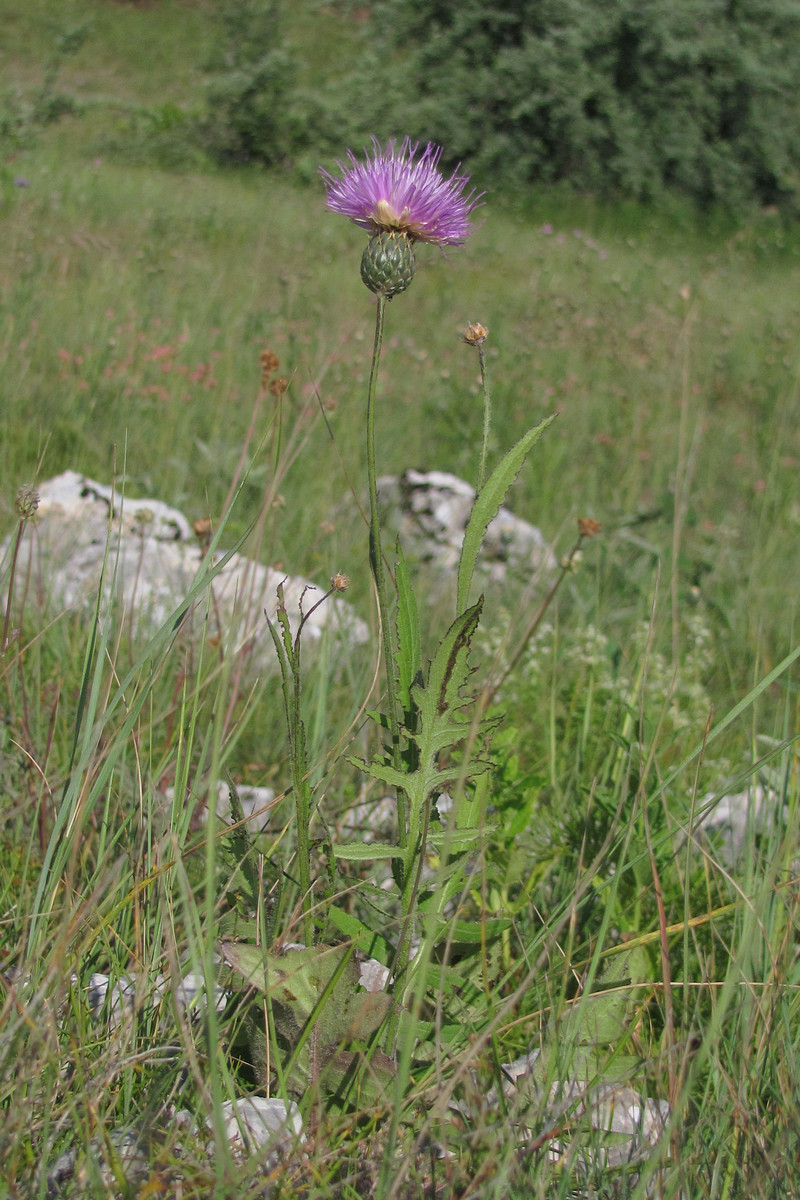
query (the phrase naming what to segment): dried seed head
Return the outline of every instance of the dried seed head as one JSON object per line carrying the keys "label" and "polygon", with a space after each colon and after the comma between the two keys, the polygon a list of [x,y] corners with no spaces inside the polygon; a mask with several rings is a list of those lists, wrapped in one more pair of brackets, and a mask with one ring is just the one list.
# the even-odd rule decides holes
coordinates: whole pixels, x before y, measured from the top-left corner
{"label": "dried seed head", "polygon": [[483,345],[488,336],[488,328],[478,322],[469,324],[462,335],[462,340],[467,344],[478,347]]}
{"label": "dried seed head", "polygon": [[14,505],[17,514],[21,520],[29,520],[34,514],[38,508],[40,503],[40,496],[33,484],[25,484],[20,487],[16,493]]}
{"label": "dried seed head", "polygon": [[261,352],[260,356],[261,372],[262,372],[261,383],[262,388],[266,388],[268,384],[271,373],[280,366],[280,361],[271,349],[266,349]]}
{"label": "dried seed head", "polygon": [[331,578],[331,588],[337,592],[345,592],[349,586],[349,579],[345,574],[338,572]]}
{"label": "dried seed head", "polygon": [[580,538],[591,538],[596,536],[601,532],[602,526],[598,521],[590,518],[578,518],[578,530]]}
{"label": "dried seed head", "polygon": [[283,376],[270,381],[269,386],[269,390],[272,395],[276,397],[282,396],[288,390],[288,382]]}

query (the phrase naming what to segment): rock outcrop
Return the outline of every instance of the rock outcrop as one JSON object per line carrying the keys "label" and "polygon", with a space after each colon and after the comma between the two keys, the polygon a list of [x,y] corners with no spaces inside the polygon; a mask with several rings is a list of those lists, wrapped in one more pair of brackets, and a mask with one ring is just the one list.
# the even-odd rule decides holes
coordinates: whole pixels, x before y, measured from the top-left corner
{"label": "rock outcrop", "polygon": [[[274,651],[263,613],[276,613],[278,584],[284,583],[285,603],[295,629],[302,609],[307,613],[327,589],[235,553],[221,566],[221,552],[210,562],[204,561],[205,551],[184,514],[157,499],[131,497],[71,470],[39,485],[40,506],[25,528],[16,575],[17,592],[27,589],[26,603],[38,603],[49,618],[67,610],[92,607],[101,594],[101,612],[127,624],[132,633],[150,635],[175,616],[203,570],[212,577],[183,619],[199,632],[208,616],[207,633],[229,652],[247,654],[257,670],[274,663]],[[346,649],[367,640],[368,629],[347,603],[333,595],[307,619],[303,635],[313,643],[328,629]],[[0,553],[7,556],[11,539],[7,540]]]}
{"label": "rock outcrop", "polygon": [[[408,470],[398,477],[384,477],[378,481],[380,503],[387,526],[400,535],[406,557],[429,565],[432,571],[444,579],[452,576],[457,570],[465,531],[475,499],[475,492],[471,485],[454,475],[441,471],[421,472]],[[557,568],[556,558],[539,529],[502,507],[487,530],[478,564],[478,571],[488,581],[505,584],[515,577],[521,585],[528,585],[537,575],[548,579]]]}

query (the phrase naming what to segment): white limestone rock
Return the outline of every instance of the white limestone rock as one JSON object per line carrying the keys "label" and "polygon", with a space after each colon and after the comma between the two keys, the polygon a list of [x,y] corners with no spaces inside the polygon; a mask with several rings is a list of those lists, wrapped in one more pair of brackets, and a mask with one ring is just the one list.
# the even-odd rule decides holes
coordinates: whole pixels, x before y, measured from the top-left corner
{"label": "white limestone rock", "polygon": [[778,792],[759,783],[754,783],[744,791],[716,797],[714,793],[708,793],[701,802],[698,824],[704,835],[712,840],[715,851],[727,865],[734,865],[746,849],[749,829],[756,836],[766,835],[778,823],[785,821],[788,816],[787,808]]}
{"label": "white limestone rock", "polygon": [[[161,974],[149,979],[137,972],[121,976],[114,985],[106,973],[94,972],[90,978],[86,994],[87,1007],[95,1020],[104,1020],[110,1032],[131,1022],[137,1003],[159,1009],[170,984]],[[196,1017],[205,1013],[206,1005],[205,980],[203,974],[190,970],[175,982],[174,995],[177,1008],[185,1016]],[[213,1000],[215,1011],[221,1014],[227,1003],[227,993],[215,981]],[[77,976],[72,975],[72,982],[77,984]]]}
{"label": "white limestone rock", "polygon": [[[167,622],[187,595],[201,567],[204,553],[184,515],[159,500],[131,498],[71,470],[39,485],[40,505],[24,531],[16,574],[18,590],[27,589],[26,604],[40,602],[49,617],[75,608],[91,609],[102,585],[102,614],[126,622],[133,632],[147,637]],[[278,585],[284,582],[285,602],[293,628],[297,628],[302,608],[306,613],[325,592],[301,577],[293,577],[234,553],[210,583],[210,605],[204,588],[182,628],[203,631],[218,638],[226,652],[244,655],[257,671],[274,666],[274,650],[264,617],[264,610],[275,617]],[[367,626],[339,596],[332,596],[305,622],[304,633],[308,642],[318,641],[327,628],[333,633],[341,651],[368,640]],[[0,548],[0,560],[7,559],[12,541],[10,536]]]}
{"label": "white limestone rock", "polygon": [[[268,1146],[280,1159],[303,1134],[303,1122],[298,1106],[292,1101],[287,1105],[282,1099],[253,1096],[226,1102],[221,1106],[227,1140],[235,1155],[241,1159]],[[213,1121],[208,1117],[207,1124],[209,1130],[213,1130]]]}
{"label": "white limestone rock", "polygon": [[[523,1142],[536,1138],[547,1128],[563,1128],[564,1134],[548,1143],[550,1156],[557,1160],[565,1153],[576,1136],[586,1137],[588,1143],[581,1151],[585,1161],[612,1169],[645,1161],[664,1133],[671,1113],[668,1101],[643,1096],[628,1084],[614,1081],[594,1083],[578,1078],[551,1081],[545,1098],[539,1065],[540,1051],[535,1049],[511,1062],[502,1065],[503,1079],[502,1089],[505,1104]],[[486,1095],[486,1105],[490,1110],[499,1107],[500,1096],[497,1088],[492,1088]],[[463,1116],[469,1114],[461,1102],[457,1107]]]}
{"label": "white limestone rock", "polygon": [[[440,471],[422,472],[408,470],[399,477],[384,477],[378,481],[380,503],[388,523],[400,536],[406,555],[427,563],[444,574],[451,574],[457,570],[464,534],[476,498],[472,485],[452,474]],[[505,582],[510,572],[526,584],[539,574],[548,576],[557,569],[557,559],[539,529],[502,507],[487,529],[477,569],[494,582]]]}
{"label": "white limestone rock", "polygon": [[[237,784],[236,789],[247,824],[248,833],[267,832],[271,826],[271,820],[275,807],[275,790],[268,787]],[[217,781],[216,814],[225,825],[232,822],[230,787],[225,781]],[[208,787],[199,793],[201,803],[198,807],[204,820],[208,814]],[[176,794],[174,786],[169,786],[163,792],[165,804],[169,809],[174,803]]]}

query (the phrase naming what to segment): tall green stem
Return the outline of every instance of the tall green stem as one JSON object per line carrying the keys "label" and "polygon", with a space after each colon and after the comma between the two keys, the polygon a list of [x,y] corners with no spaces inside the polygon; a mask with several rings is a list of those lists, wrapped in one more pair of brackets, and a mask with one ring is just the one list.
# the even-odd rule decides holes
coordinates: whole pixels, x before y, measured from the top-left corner
{"label": "tall green stem", "polygon": [[310,790],[307,773],[307,757],[304,726],[301,715],[300,697],[299,634],[296,644],[297,659],[295,665],[291,720],[293,728],[290,736],[293,783],[297,820],[297,855],[300,884],[303,933],[306,947],[314,944],[313,898],[311,883],[311,872],[309,830],[310,812]]}
{"label": "tall green stem", "polygon": [[491,396],[486,368],[485,352],[482,344],[478,344],[478,349],[483,397],[483,432],[479,468],[477,492],[481,492],[485,479],[489,436],[491,421]]}
{"label": "tall green stem", "polygon": [[[377,298],[376,326],[370,375],[367,408],[367,460],[370,506],[369,558],[378,598],[389,727],[391,739],[392,764],[399,772],[402,768],[400,733],[396,689],[392,629],[387,599],[378,505],[375,444],[375,404],[378,372],[382,345],[386,302],[386,297],[379,294]],[[407,799],[402,789],[398,789],[397,799],[400,848],[407,846]]]}

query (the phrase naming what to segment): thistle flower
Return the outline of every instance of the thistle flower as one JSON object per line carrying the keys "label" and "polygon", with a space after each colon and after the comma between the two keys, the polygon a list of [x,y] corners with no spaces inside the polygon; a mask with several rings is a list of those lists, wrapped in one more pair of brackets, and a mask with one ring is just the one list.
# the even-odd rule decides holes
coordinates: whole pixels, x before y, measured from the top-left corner
{"label": "thistle flower", "polygon": [[384,148],[373,138],[373,155],[363,164],[348,150],[349,166],[339,160],[341,180],[322,170],[329,210],[345,216],[373,235],[362,259],[362,278],[369,289],[390,298],[410,286],[415,270],[414,242],[427,242],[441,247],[463,245],[469,232],[469,217],[481,198],[473,191],[464,194],[469,178],[455,170],[449,178],[444,177],[438,167],[443,150],[430,142],[418,157],[419,146],[406,137],[399,148],[393,139]]}

